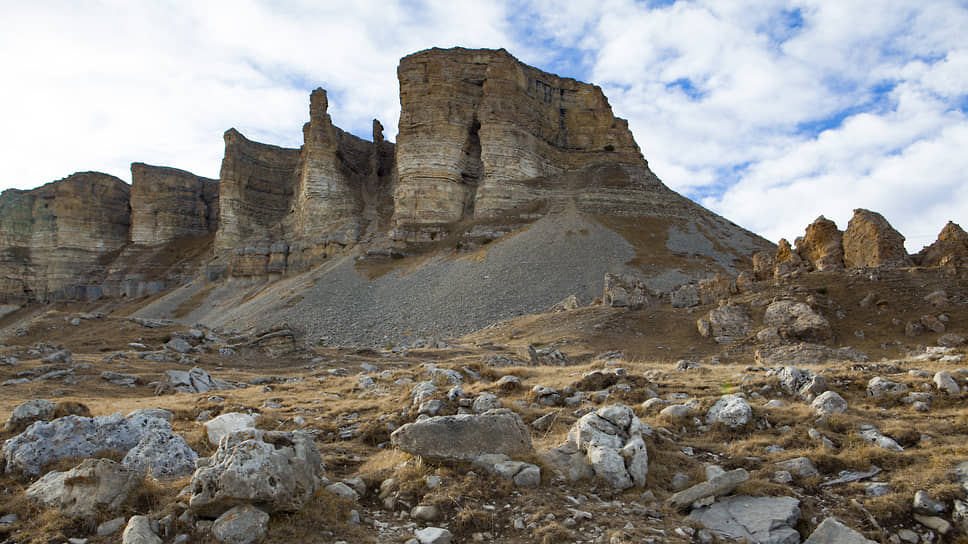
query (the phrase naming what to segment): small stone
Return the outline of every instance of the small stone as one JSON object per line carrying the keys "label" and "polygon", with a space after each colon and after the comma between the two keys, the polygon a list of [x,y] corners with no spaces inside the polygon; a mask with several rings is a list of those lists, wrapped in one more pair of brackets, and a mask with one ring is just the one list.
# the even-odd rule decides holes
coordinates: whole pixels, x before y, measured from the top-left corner
{"label": "small stone", "polygon": [[949,372],[941,370],[934,375],[933,382],[939,390],[949,395],[955,396],[961,394],[961,388]]}
{"label": "small stone", "polygon": [[846,411],[848,407],[847,402],[838,393],[831,391],[826,391],[815,398],[811,405],[811,407],[816,414],[823,417],[842,413]]}
{"label": "small stone", "polygon": [[435,505],[418,505],[413,508],[410,514],[413,519],[430,522],[439,520],[441,516],[440,509]]}
{"label": "small stone", "polygon": [[923,489],[916,492],[913,502],[913,507],[916,512],[927,515],[934,515],[942,513],[946,510],[945,505],[931,498]]}
{"label": "small stone", "polygon": [[122,536],[122,544],[161,544],[164,542],[152,531],[150,520],[145,516],[137,515],[130,518]]}
{"label": "small stone", "polygon": [[96,535],[100,537],[105,537],[113,534],[125,526],[127,519],[124,517],[119,517],[99,524],[96,529]]}
{"label": "small stone", "polygon": [[268,530],[269,514],[249,504],[245,504],[231,508],[216,519],[212,526],[212,533],[218,541],[227,544],[254,544],[263,540]]}

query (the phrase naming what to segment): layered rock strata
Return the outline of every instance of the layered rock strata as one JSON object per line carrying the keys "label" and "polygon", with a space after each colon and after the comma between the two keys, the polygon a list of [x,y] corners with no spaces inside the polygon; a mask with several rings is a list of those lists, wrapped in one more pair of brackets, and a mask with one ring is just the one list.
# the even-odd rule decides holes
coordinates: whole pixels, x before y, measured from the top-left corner
{"label": "layered rock strata", "polygon": [[649,170],[624,120],[615,117],[600,87],[560,77],[524,65],[504,50],[469,50],[457,48],[448,50],[430,49],[403,58],[398,69],[402,110],[397,141],[399,182],[395,190],[394,239],[411,243],[428,242],[456,231],[462,222],[493,222],[528,223],[551,208],[573,200],[582,212],[607,214],[636,215],[644,210],[655,213],[667,205],[670,215],[686,214],[685,207]]}
{"label": "layered rock strata", "polygon": [[147,165],[142,163],[133,163],[131,167],[132,182],[130,195],[131,203],[131,241],[136,244],[159,245],[183,237],[203,236],[215,232],[219,225],[219,188],[218,181],[197,176],[189,172],[172,168]]}
{"label": "layered rock strata", "polygon": [[334,126],[329,115],[327,93],[317,88],[310,96],[310,120],[304,127],[304,145],[299,149],[287,149],[250,141],[233,129],[225,133],[225,152],[220,177],[221,190],[220,203],[221,222],[215,241],[216,252],[225,256],[229,273],[234,276],[258,276],[283,273],[290,270],[303,270],[325,258],[334,245],[343,247],[356,243],[368,225],[378,225],[381,216],[389,216],[392,208],[389,193],[394,174],[394,144],[384,141],[380,122],[374,121],[373,141],[369,142],[345,132]]}
{"label": "layered rock strata", "polygon": [[5,298],[30,300],[97,299],[104,293],[100,284],[106,272],[106,266],[128,242],[131,217],[129,202],[130,187],[115,176],[93,172],[82,172],[29,191],[10,189],[0,194],[0,292]]}

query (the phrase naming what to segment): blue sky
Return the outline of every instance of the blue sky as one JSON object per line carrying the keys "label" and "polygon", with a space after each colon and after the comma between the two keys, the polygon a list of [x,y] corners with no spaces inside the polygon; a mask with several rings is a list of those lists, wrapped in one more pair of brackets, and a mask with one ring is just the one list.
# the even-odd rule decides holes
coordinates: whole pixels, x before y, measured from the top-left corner
{"label": "blue sky", "polygon": [[320,85],[330,92],[330,113],[338,126],[368,138],[373,117],[381,120],[390,139],[395,137],[400,105],[395,70],[400,56],[433,46],[504,47],[520,59],[541,69],[601,85],[618,116],[626,118],[651,167],[668,186],[773,241],[802,235],[804,227],[822,213],[844,229],[854,207],[881,211],[907,238],[910,252],[930,243],[948,220],[968,225],[968,3],[961,1],[635,1],[631,0],[551,1],[358,0],[353,2],[187,1],[99,1],[83,2],[8,3],[0,9],[5,23],[0,46],[5,85],[0,86],[3,162],[0,187],[31,188],[82,170],[100,170],[129,181],[129,163],[137,161],[176,167],[217,178],[223,149],[222,134],[230,126],[261,142],[297,147],[308,115],[308,91]]}

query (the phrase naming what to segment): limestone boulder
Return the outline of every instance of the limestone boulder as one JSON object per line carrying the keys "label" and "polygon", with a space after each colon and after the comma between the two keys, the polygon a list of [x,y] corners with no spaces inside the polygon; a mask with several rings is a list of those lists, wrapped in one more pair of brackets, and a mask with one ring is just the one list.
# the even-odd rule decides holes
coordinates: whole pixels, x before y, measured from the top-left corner
{"label": "limestone boulder", "polygon": [[814,530],[803,544],[876,544],[876,542],[868,539],[858,532],[845,525],[836,518],[831,517],[823,520]]}
{"label": "limestone boulder", "polygon": [[700,334],[714,338],[719,343],[730,343],[746,337],[750,334],[753,321],[746,306],[737,304],[733,305],[727,304],[710,311],[705,318],[698,323]]}
{"label": "limestone boulder", "polygon": [[885,397],[898,397],[903,395],[909,390],[906,384],[895,382],[886,378],[880,377],[874,377],[869,380],[867,387],[867,392],[868,396],[877,399]]}
{"label": "limestone boulder", "polygon": [[819,271],[830,271],[844,268],[843,253],[843,233],[839,231],[835,223],[821,215],[810,225],[806,229],[805,236],[796,239],[796,252],[809,268]]}
{"label": "limestone boulder", "polygon": [[776,265],[776,258],[775,253],[764,251],[759,251],[753,254],[753,272],[755,280],[762,281],[773,279]]}
{"label": "limestone boulder", "polygon": [[607,306],[616,307],[626,307],[632,309],[637,309],[650,306],[656,302],[656,297],[642,280],[627,275],[610,273],[606,273],[604,279],[603,303]]}
{"label": "limestone boulder", "polygon": [[893,268],[913,265],[904,246],[904,237],[890,225],[884,217],[878,213],[863,209],[855,209],[853,215],[843,236],[844,258],[845,265],[849,268],[866,267],[884,267]]}
{"label": "limestone boulder", "polygon": [[532,365],[537,366],[566,366],[572,364],[571,360],[562,352],[552,347],[543,348],[539,348],[531,344],[528,348],[529,358]]}
{"label": "limestone boulder", "polygon": [[217,518],[212,526],[212,534],[220,542],[226,544],[257,544],[264,539],[268,531],[269,514],[249,504],[243,504],[230,509]]}
{"label": "limestone boulder", "polygon": [[31,424],[37,421],[49,421],[53,416],[55,407],[55,403],[42,399],[34,399],[25,402],[17,406],[11,414],[6,423],[4,430],[8,432],[19,432],[24,430]]}
{"label": "limestone boulder", "polygon": [[648,429],[628,406],[616,404],[601,408],[580,418],[569,431],[567,442],[543,455],[544,459],[558,472],[566,475],[573,480],[594,476],[604,480],[615,488],[621,490],[636,486],[645,488],[648,469],[648,455],[643,437]]}
{"label": "limestone boulder", "polygon": [[152,531],[150,519],[146,516],[140,515],[135,515],[130,518],[122,534],[122,544],[163,544],[162,539]]}
{"label": "limestone boulder", "polygon": [[768,327],[777,327],[782,335],[794,339],[809,341],[823,341],[831,338],[832,332],[829,322],[805,303],[786,300],[780,300],[772,303],[766,309],[763,320],[763,324]]}
{"label": "limestone boulder", "polygon": [[218,416],[204,423],[206,430],[208,440],[213,446],[217,446],[222,438],[235,432],[244,430],[255,429],[255,417],[251,415],[237,412],[230,412]]}
{"label": "limestone boulder", "polygon": [[141,471],[151,477],[160,480],[168,480],[177,479],[193,473],[198,455],[186,442],[182,436],[172,432],[169,425],[153,425],[145,429],[139,442],[131,449],[127,453],[121,461],[123,466]]}
{"label": "limestone boulder", "polygon": [[800,536],[795,528],[801,516],[798,500],[791,497],[761,497],[735,496],[695,510],[687,518],[702,525],[721,538],[739,541],[756,542],[762,544],[800,544]]}
{"label": "limestone boulder", "polygon": [[789,394],[793,396],[797,396],[808,402],[812,401],[819,395],[827,390],[827,383],[825,378],[812,371],[799,369],[791,366],[784,366],[777,374],[780,386]]}
{"label": "limestone boulder", "polygon": [[516,413],[506,409],[498,409],[479,414],[464,414],[434,417],[404,425],[391,434],[391,443],[406,452],[433,460],[448,462],[471,462],[482,454],[505,454],[511,457],[530,454],[533,450],[530,434],[526,425]]}
{"label": "limestone boulder", "polygon": [[848,406],[847,402],[837,393],[833,391],[826,391],[815,398],[811,403],[811,407],[815,414],[824,417],[831,415],[843,413],[847,410]]}
{"label": "limestone boulder", "polygon": [[102,511],[115,512],[119,510],[130,494],[141,486],[143,479],[141,471],[125,467],[118,463],[107,459],[87,459],[75,468],[65,472],[53,471],[48,473],[31,485],[25,493],[26,497],[52,508],[56,508],[67,516],[93,519]]}
{"label": "limestone boulder", "polygon": [[225,381],[215,379],[208,372],[203,369],[198,367],[194,367],[188,371],[172,370],[165,371],[165,379],[163,387],[163,391],[180,393],[204,393],[217,390],[230,389],[236,387]]}
{"label": "limestone boulder", "polygon": [[920,266],[940,266],[944,262],[950,262],[960,264],[968,263],[968,233],[957,224],[949,221],[940,233],[936,241],[919,252],[915,258]]}
{"label": "limestone boulder", "polygon": [[89,458],[100,452],[112,452],[123,456],[139,443],[149,427],[157,427],[170,433],[170,424],[165,420],[142,413],[135,413],[128,419],[117,413],[112,415],[95,417],[67,416],[48,422],[37,422],[19,435],[6,441],[0,453],[6,472],[27,476],[35,476],[41,474],[44,466],[54,461],[69,458]]}
{"label": "limestone boulder", "polygon": [[252,504],[267,512],[298,511],[313,497],[321,485],[324,474],[324,466],[318,450],[310,435],[298,432],[269,432],[254,430],[237,432],[222,439],[217,450],[211,457],[199,459],[189,486],[190,492],[189,506],[197,515],[203,517],[216,517],[233,507],[242,504]]}
{"label": "limestone boulder", "polygon": [[749,424],[753,416],[752,409],[747,402],[744,397],[736,394],[723,395],[707,412],[705,418],[706,425],[721,424],[731,428],[738,428]]}

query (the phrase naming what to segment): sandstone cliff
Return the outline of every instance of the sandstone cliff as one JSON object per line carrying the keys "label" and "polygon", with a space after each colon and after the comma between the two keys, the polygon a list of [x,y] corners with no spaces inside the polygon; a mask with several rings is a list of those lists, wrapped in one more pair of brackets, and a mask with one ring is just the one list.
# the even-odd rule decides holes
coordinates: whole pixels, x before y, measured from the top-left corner
{"label": "sandstone cliff", "polygon": [[17,299],[92,299],[104,294],[99,284],[108,264],[128,241],[131,222],[129,186],[114,176],[93,172],[82,172],[29,191],[10,189],[0,195],[0,286],[3,297]]}
{"label": "sandstone cliff", "polygon": [[[398,69],[402,110],[397,141],[399,182],[396,188],[394,213],[395,239],[411,242],[427,242],[452,231],[460,221],[481,220],[534,221],[534,213],[557,200],[579,199],[580,211],[608,213],[620,207],[627,211],[637,195],[626,194],[644,185],[662,186],[649,171],[625,121],[615,117],[599,87],[546,73],[521,63],[504,50],[455,50],[430,49],[403,58]],[[560,175],[591,168],[578,184],[564,181]]]}
{"label": "sandstone cliff", "polygon": [[219,224],[219,186],[217,180],[203,178],[182,170],[136,163],[131,166],[132,183],[130,195],[131,203],[131,241],[136,244],[153,245],[161,244],[185,237],[203,236],[215,232]]}
{"label": "sandstone cliff", "polygon": [[326,92],[319,88],[312,93],[310,103],[310,120],[304,127],[304,144],[301,149],[288,149],[250,141],[233,129],[225,132],[225,152],[220,177],[220,221],[215,246],[230,274],[236,276],[260,276],[292,270],[303,270],[325,257],[327,249],[334,244],[344,247],[357,242],[366,225],[389,213],[389,188],[394,171],[394,145],[383,140],[382,127],[374,121],[374,142],[362,140],[334,126],[327,112],[328,104]]}

